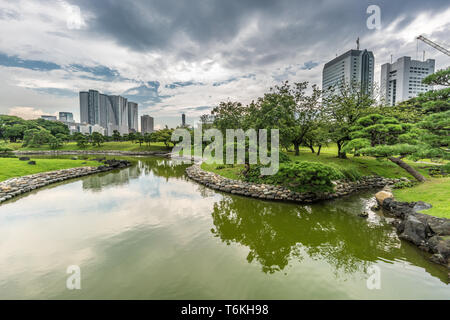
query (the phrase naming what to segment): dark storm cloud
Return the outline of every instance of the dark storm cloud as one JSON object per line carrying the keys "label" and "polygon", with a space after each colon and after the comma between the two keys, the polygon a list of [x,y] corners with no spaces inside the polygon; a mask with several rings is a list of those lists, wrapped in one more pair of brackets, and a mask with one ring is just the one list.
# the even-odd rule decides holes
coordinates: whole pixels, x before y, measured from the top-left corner
{"label": "dark storm cloud", "polygon": [[[85,0],[72,0],[71,2],[88,11],[95,16],[89,23],[90,29],[86,31],[112,38],[120,44],[137,51],[162,51],[167,50],[185,60],[192,61],[214,54],[220,56],[225,67],[236,68],[247,66],[262,66],[289,59],[298,51],[320,49],[331,42],[335,48],[340,43],[361,37],[371,31],[366,28],[367,7],[372,4],[380,5],[382,17],[382,24],[387,25],[403,14],[405,18],[399,26],[405,25],[419,13],[426,11],[438,12],[443,8],[448,7],[448,1],[444,0],[429,1],[415,0],[406,2],[402,1],[316,0],[299,1],[291,0],[279,0],[275,1],[263,0],[213,0],[209,1],[199,0],[166,0],[162,1],[152,0],[123,1],[119,0],[89,1]],[[253,19],[257,20],[257,29],[255,33],[234,47],[225,48],[219,44],[231,42]],[[185,35],[196,44],[195,48],[186,48],[174,41],[181,34]]]}

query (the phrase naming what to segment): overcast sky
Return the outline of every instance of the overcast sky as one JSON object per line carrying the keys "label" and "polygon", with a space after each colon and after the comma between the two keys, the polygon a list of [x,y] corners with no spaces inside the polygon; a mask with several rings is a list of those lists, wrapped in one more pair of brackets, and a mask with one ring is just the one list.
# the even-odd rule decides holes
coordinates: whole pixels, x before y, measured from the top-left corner
{"label": "overcast sky", "polygon": [[[158,125],[175,126],[181,122],[181,113],[186,113],[188,122],[193,124],[201,114],[207,113],[218,102],[230,99],[247,103],[261,95],[272,86],[284,80],[307,81],[320,85],[323,64],[339,54],[356,47],[355,40],[360,37],[361,48],[374,51],[376,65],[375,81],[379,81],[379,65],[404,55],[416,58],[416,36],[422,34],[450,49],[450,3],[446,0],[427,1],[419,0],[401,1],[323,0],[300,1],[278,0],[104,0],[100,1],[84,0],[0,0],[0,114],[13,114],[33,119],[43,114],[55,114],[59,111],[70,111],[79,121],[79,105],[78,94],[80,90],[95,89],[108,94],[119,94],[139,103],[140,114],[150,114]],[[437,69],[450,66],[450,58],[423,43],[419,43],[419,59],[426,50],[426,58],[435,58]],[[366,21],[369,16],[366,12],[368,5],[378,5],[381,10],[381,29],[367,29]]]}

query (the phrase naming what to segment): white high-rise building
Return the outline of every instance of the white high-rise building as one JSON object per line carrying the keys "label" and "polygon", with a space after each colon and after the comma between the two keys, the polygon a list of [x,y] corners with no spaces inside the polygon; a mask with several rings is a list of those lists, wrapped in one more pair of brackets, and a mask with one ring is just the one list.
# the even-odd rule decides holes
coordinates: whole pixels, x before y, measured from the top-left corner
{"label": "white high-rise building", "polygon": [[142,134],[148,133],[152,133],[154,130],[154,118],[148,115],[144,115],[142,116],[141,117],[141,130]]}
{"label": "white high-rise building", "polygon": [[110,136],[116,130],[120,132],[120,134],[127,134],[131,131],[137,131],[138,127],[138,104],[132,102],[128,102],[127,99],[121,96],[111,96],[102,94],[95,90],[90,90],[87,92],[80,92],[80,113],[81,123],[84,123],[92,125],[98,125],[106,129],[106,134]]}
{"label": "white high-rise building", "polygon": [[432,86],[429,86],[422,83],[423,79],[430,74],[434,73],[435,67],[435,60],[431,59],[424,61],[413,60],[409,57],[405,56],[400,58],[394,63],[386,63],[381,66],[381,79],[380,83],[382,94],[382,98],[386,104],[393,106],[398,103],[407,100],[427,91],[432,90]]}
{"label": "white high-rise building", "polygon": [[344,83],[351,85],[355,83],[360,84],[363,91],[367,93],[371,92],[373,88],[374,74],[374,64],[375,62],[373,53],[371,51],[363,50],[350,50],[330,61],[324,65],[322,83],[322,89],[325,95],[334,87],[337,91]]}
{"label": "white high-rise building", "polygon": [[130,131],[138,132],[139,128],[138,127],[138,104],[133,102],[128,102],[128,126]]}

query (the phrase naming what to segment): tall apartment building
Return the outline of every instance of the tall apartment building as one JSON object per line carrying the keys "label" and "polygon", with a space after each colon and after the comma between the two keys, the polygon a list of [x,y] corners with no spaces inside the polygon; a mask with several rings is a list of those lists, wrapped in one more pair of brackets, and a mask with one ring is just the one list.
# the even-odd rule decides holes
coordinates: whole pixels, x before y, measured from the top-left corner
{"label": "tall apartment building", "polygon": [[[90,90],[87,92],[80,92],[80,115],[81,123],[87,123],[93,125],[97,124],[104,128],[107,135],[112,135],[115,130],[119,131],[122,134],[127,134],[133,130],[137,130],[137,123],[138,105],[132,102],[128,102],[127,99],[121,96],[111,96],[102,94],[95,90]],[[131,114],[131,123],[129,117]]]}
{"label": "tall apartment building", "polygon": [[434,73],[435,69],[435,60],[431,59],[424,61],[412,60],[411,57],[403,56],[393,63],[386,63],[381,66],[381,78],[380,82],[382,99],[383,98],[386,104],[393,106],[398,103],[417,96],[421,93],[431,90],[433,86],[429,86],[422,83],[423,79],[430,74]]}
{"label": "tall apartment building", "polygon": [[141,117],[141,130],[142,134],[148,133],[152,133],[154,130],[154,118],[148,115],[144,115],[142,116]]}
{"label": "tall apartment building", "polygon": [[128,102],[128,124],[129,130],[136,132],[138,132],[139,129],[138,124],[138,104],[133,102]]}
{"label": "tall apartment building", "polygon": [[374,76],[374,65],[375,61],[373,53],[371,51],[363,50],[350,50],[323,65],[322,89],[326,95],[331,88],[337,88],[337,89],[345,83],[350,84],[357,83],[361,85],[363,92],[369,93],[373,90]]}
{"label": "tall apartment building", "polygon": [[182,126],[183,128],[186,127],[186,115],[184,114],[182,114]]}
{"label": "tall apartment building", "polygon": [[74,122],[73,113],[69,112],[59,112],[59,121],[66,122]]}

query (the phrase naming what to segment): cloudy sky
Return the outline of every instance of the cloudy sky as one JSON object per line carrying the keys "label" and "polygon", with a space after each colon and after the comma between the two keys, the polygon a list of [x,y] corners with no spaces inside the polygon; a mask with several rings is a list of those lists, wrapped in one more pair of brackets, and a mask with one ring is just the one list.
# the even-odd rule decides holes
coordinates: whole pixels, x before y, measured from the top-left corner
{"label": "cloudy sky", "polygon": [[[207,113],[218,102],[230,99],[247,103],[261,95],[269,88],[283,80],[308,81],[321,85],[322,64],[347,50],[356,47],[355,40],[360,37],[361,47],[374,51],[376,63],[375,80],[379,81],[379,66],[405,54],[416,59],[417,49],[416,35],[422,34],[450,49],[450,5],[448,0],[425,1],[421,0],[400,1],[322,0],[130,0],[0,0],[0,114],[13,114],[33,119],[43,114],[55,114],[59,111],[71,111],[79,120],[79,107],[78,94],[80,90],[95,89],[108,94],[119,94],[139,103],[140,113],[154,115],[156,124],[174,126],[181,122],[181,113],[187,113],[188,123],[193,124],[201,114]],[[450,66],[450,58],[423,43],[419,43],[419,58],[426,50],[426,58],[434,58],[438,69]],[[368,5],[378,5],[381,10],[381,29],[367,29],[366,20],[371,15],[366,12]]]}

